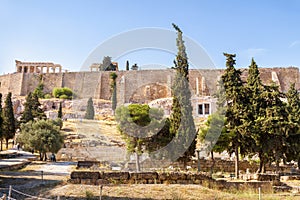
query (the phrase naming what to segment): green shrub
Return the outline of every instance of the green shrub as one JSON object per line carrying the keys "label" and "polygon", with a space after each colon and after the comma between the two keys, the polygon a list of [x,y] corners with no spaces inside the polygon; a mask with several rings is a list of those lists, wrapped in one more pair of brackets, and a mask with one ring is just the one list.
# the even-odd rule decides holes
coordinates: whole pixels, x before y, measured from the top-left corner
{"label": "green shrub", "polygon": [[60,127],[60,130],[62,128],[63,124],[63,123],[62,119],[58,118],[54,120],[52,120],[52,122],[53,124]]}
{"label": "green shrub", "polygon": [[66,99],[72,99],[73,93],[73,91],[69,88],[66,87],[62,88],[53,88],[53,89],[52,93],[55,98]]}
{"label": "green shrub", "polygon": [[43,97],[46,99],[48,99],[52,98],[52,95],[51,94],[47,94]]}
{"label": "green shrub", "polygon": [[62,95],[58,97],[61,99],[72,99],[70,97],[64,94],[62,94]]}
{"label": "green shrub", "polygon": [[65,87],[63,88],[62,89],[62,93],[68,96],[68,97],[72,97],[73,95],[73,91],[69,88]]}
{"label": "green shrub", "polygon": [[62,94],[62,88],[53,88],[52,94],[55,98],[59,98]]}

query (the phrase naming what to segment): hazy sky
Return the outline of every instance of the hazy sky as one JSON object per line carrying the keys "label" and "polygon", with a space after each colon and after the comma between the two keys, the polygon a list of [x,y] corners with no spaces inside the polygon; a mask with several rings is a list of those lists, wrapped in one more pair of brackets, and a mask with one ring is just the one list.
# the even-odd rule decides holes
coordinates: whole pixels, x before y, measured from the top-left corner
{"label": "hazy sky", "polygon": [[[15,72],[15,59],[23,61],[48,61],[61,64],[63,68],[73,71],[80,71],[86,59],[94,49],[110,38],[124,32],[147,27],[154,27],[174,31],[170,23],[175,23],[180,26],[185,36],[190,38],[203,47],[214,63],[219,68],[223,68],[225,61],[222,52],[237,53],[237,67],[248,67],[252,56],[260,67],[273,67],[300,66],[300,1],[282,0],[252,0],[244,1],[240,0],[216,1],[187,0],[183,1],[169,0],[108,0],[104,1],[88,0],[54,0],[48,1],[26,0],[0,0],[0,74]],[[131,64],[145,65],[151,62],[160,64],[171,65],[174,58],[173,54],[151,50],[130,53],[117,61],[122,69],[125,64],[125,60],[129,59]]]}

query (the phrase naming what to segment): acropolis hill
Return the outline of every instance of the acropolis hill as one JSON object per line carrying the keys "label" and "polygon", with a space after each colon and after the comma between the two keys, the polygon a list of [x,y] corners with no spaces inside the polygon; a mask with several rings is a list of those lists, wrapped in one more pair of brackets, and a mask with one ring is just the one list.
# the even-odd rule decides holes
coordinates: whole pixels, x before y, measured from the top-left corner
{"label": "acropolis hill", "polygon": [[[16,72],[0,76],[0,92],[4,95],[11,91],[14,96],[25,96],[36,88],[41,78],[44,85],[44,92],[51,94],[54,87],[67,87],[73,89],[79,98],[86,98],[91,97],[98,99],[111,100],[110,75],[111,71],[96,71],[92,71],[69,72],[62,72],[61,65],[47,62],[26,62],[16,61]],[[131,102],[140,103],[148,103],[154,100],[171,97],[171,87],[175,74],[173,69],[163,69],[161,70],[140,70],[116,71],[117,76],[117,96],[118,104],[131,103]],[[189,79],[194,101],[198,102],[206,102],[211,103],[210,96],[215,93],[217,87],[217,83],[225,69],[198,69],[196,70],[190,70]],[[264,84],[269,84],[273,82],[279,85],[282,92],[286,92],[291,83],[295,83],[298,90],[300,90],[300,77],[299,68],[295,67],[282,67],[278,68],[260,68],[261,78]],[[244,79],[247,75],[247,70],[242,68]]]}

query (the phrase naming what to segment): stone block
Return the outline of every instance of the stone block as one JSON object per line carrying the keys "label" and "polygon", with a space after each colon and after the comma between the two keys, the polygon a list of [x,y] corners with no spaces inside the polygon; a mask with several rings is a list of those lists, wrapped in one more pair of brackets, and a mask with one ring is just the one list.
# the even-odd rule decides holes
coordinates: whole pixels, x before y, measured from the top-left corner
{"label": "stone block", "polygon": [[75,178],[84,179],[98,179],[100,178],[100,174],[99,172],[85,171],[73,171],[71,174],[71,179],[77,179]]}
{"label": "stone block", "polygon": [[101,174],[101,178],[107,180],[128,180],[130,176],[129,177],[129,172],[105,172]]}
{"label": "stone block", "polygon": [[133,179],[137,180],[148,179],[157,179],[158,177],[158,176],[157,172],[134,172],[130,173],[130,178]]}

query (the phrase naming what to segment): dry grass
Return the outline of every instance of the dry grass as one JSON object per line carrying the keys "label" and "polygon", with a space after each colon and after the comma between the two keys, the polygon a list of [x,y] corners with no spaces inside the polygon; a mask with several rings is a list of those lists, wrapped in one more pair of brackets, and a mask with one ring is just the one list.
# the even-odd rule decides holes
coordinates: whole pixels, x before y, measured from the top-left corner
{"label": "dry grass", "polygon": [[[220,199],[221,200],[258,200],[258,193],[255,191],[242,191],[224,192],[216,190],[209,189],[198,185],[168,185],[164,184],[160,185],[141,185],[112,185],[104,186],[102,191],[103,199],[140,199],[153,199],[157,200],[172,199],[174,200],[185,199],[214,200]],[[79,199],[85,199],[87,191],[95,197],[99,197],[99,186],[81,185],[77,185],[68,184],[64,185],[57,186],[53,189],[48,191],[45,195],[48,196],[54,196],[69,197],[71,199],[75,197]],[[300,196],[292,196],[289,194],[284,195],[272,194],[262,194],[262,199],[267,200],[279,200],[300,199]]]}

